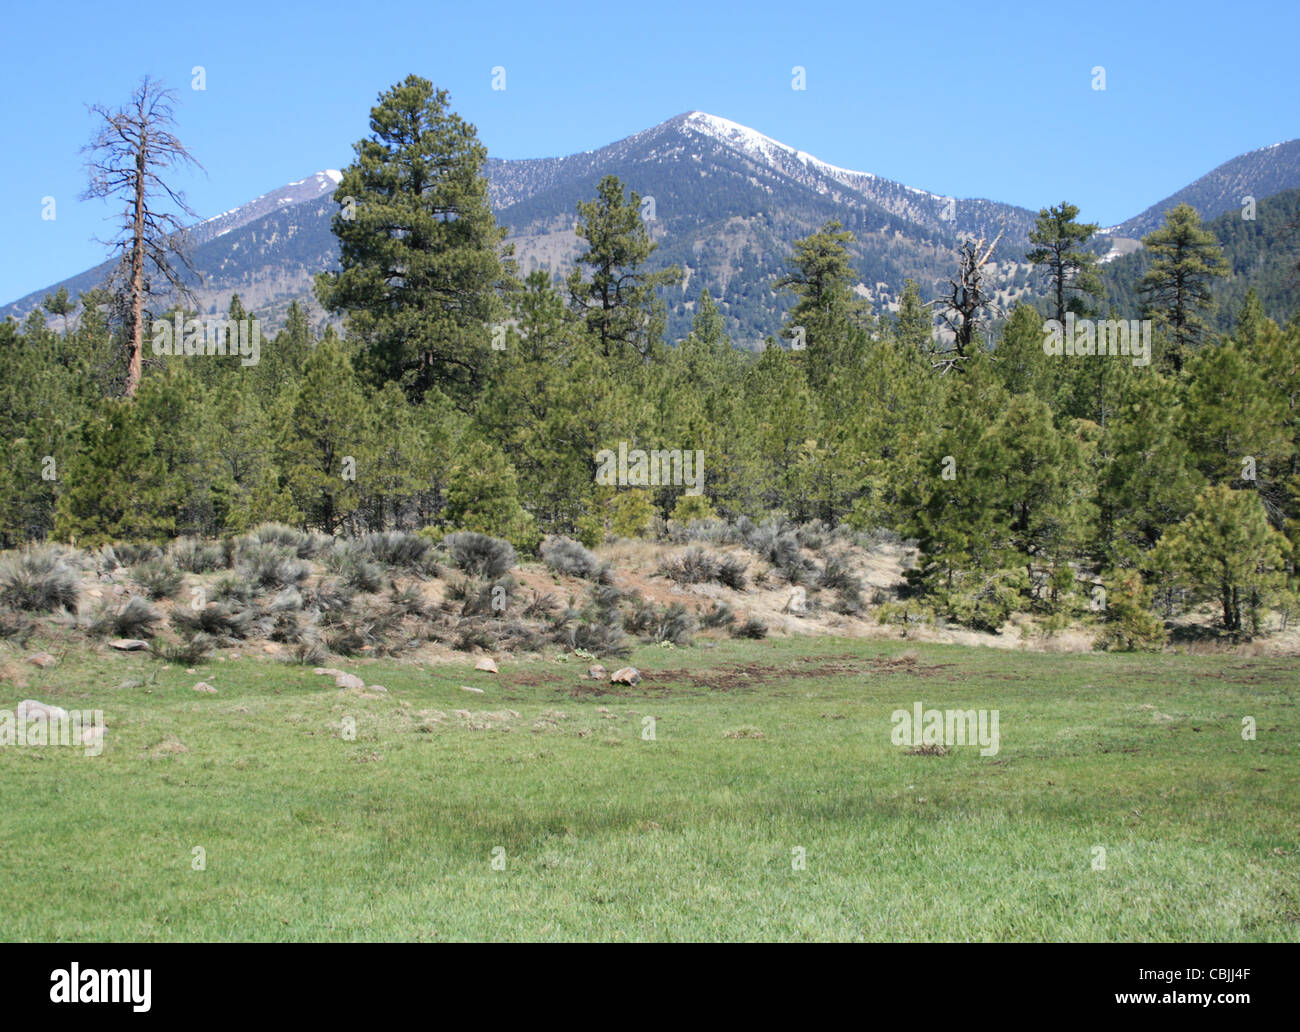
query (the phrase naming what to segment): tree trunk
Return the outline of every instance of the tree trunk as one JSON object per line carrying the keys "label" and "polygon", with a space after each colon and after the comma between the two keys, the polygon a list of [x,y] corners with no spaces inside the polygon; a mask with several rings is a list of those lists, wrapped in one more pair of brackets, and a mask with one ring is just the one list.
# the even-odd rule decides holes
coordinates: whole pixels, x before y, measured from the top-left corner
{"label": "tree trunk", "polygon": [[133,397],[139,385],[142,374],[143,312],[144,297],[143,282],[144,248],[144,198],[147,148],[143,139],[136,157],[136,171],[134,203],[133,247],[131,257],[131,335],[129,347],[126,397]]}

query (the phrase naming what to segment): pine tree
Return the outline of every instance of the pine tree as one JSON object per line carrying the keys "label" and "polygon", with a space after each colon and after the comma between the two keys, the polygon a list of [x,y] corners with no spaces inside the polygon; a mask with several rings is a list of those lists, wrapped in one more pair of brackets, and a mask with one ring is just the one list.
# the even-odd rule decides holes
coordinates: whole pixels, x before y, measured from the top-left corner
{"label": "pine tree", "polygon": [[630,352],[646,359],[653,356],[664,331],[664,306],[656,294],[660,288],[681,283],[681,270],[675,266],[651,273],[643,267],[659,245],[652,241],[641,215],[641,197],[635,191],[625,198],[623,182],[609,174],[600,181],[595,200],[577,203],[581,219],[576,228],[577,236],[588,243],[568,281],[571,303],[605,358]]}
{"label": "pine tree", "polygon": [[376,386],[395,380],[416,400],[433,385],[465,407],[480,387],[489,348],[491,328],[503,311],[499,294],[513,275],[501,249],[505,230],[498,226],[490,208],[483,168],[487,155],[472,126],[448,110],[448,93],[414,74],[381,95],[370,116],[371,135],[355,144],[357,160],[347,167],[333,198],[343,207],[331,222],[340,243],[341,271],[317,276],[317,291],[327,311],[345,313],[350,338],[359,345],[358,364],[365,377]]}
{"label": "pine tree", "polygon": [[1031,263],[1044,267],[1047,274],[1053,317],[1063,325],[1067,311],[1073,310],[1078,314],[1086,314],[1085,298],[1099,296],[1102,288],[1096,272],[1097,256],[1083,247],[1098,230],[1098,224],[1078,223],[1079,207],[1063,201],[1060,205],[1039,211],[1037,221],[1028,238],[1037,246],[1025,255]]}
{"label": "pine tree", "polygon": [[305,365],[303,380],[292,397],[289,422],[283,429],[279,463],[296,507],[304,514],[307,524],[332,534],[343,524],[352,522],[361,497],[358,481],[373,475],[372,450],[375,439],[372,421],[345,347],[328,332]]}
{"label": "pine tree", "polygon": [[1208,328],[1203,315],[1213,307],[1211,288],[1213,281],[1228,274],[1230,269],[1213,234],[1201,228],[1200,217],[1193,207],[1184,203],[1166,212],[1164,226],[1143,238],[1142,243],[1155,255],[1138,288],[1146,296],[1151,313],[1160,325],[1169,327],[1171,338],[1164,360],[1175,373],[1180,373],[1191,351],[1200,344]]}
{"label": "pine tree", "polygon": [[1287,539],[1270,526],[1261,503],[1255,492],[1234,490],[1226,485],[1209,486],[1197,499],[1192,514],[1163,540],[1160,548],[1167,551],[1184,578],[1195,590],[1219,601],[1224,629],[1236,633],[1244,630],[1259,633],[1264,613],[1276,594],[1285,588],[1285,562],[1292,549]]}
{"label": "pine tree", "polygon": [[817,390],[825,386],[836,366],[853,360],[853,331],[864,326],[866,313],[864,305],[851,288],[858,278],[848,247],[855,239],[838,221],[830,221],[817,232],[795,242],[793,254],[785,259],[790,271],[773,283],[773,290],[790,290],[798,299],[787,318],[786,333],[789,337],[802,330],[810,386]]}
{"label": "pine tree", "polygon": [[[127,106],[113,111],[96,104],[91,110],[103,124],[92,142],[82,149],[94,155],[88,165],[90,180],[84,198],[117,198],[121,204],[118,235],[108,243],[119,262],[112,278],[120,309],[126,319],[127,367],[124,392],[130,398],[138,389],[142,374],[143,345],[146,323],[145,298],[159,295],[165,286],[189,299],[192,291],[184,273],[197,274],[183,246],[185,219],[196,220],[198,215],[185,203],[184,195],[163,181],[161,171],[182,166],[200,167],[173,132],[176,94],[146,75]],[[163,209],[168,202],[178,210],[176,214]],[[177,258],[184,272],[172,264]]]}

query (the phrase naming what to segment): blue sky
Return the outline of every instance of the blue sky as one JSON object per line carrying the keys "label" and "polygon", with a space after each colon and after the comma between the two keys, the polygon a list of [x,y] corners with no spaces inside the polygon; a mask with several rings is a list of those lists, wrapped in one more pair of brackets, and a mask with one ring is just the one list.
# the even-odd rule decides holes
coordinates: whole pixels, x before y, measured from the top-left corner
{"label": "blue sky", "polygon": [[[1,162],[0,303],[15,299],[103,260],[104,250],[90,238],[109,234],[104,203],[77,201],[86,184],[80,148],[94,131],[86,104],[123,104],[145,72],[165,80],[180,92],[179,135],[208,171],[181,179],[192,207],[208,217],[317,170],[347,165],[378,93],[413,71],[444,87],[493,155],[511,158],[561,155],[601,146],[688,110],[701,110],[733,119],[830,162],[949,195],[990,198],[1035,208],[1068,199],[1103,226],[1123,220],[1239,153],[1299,136],[1295,47],[1300,11],[1295,0],[1219,2],[969,3],[741,3],[570,4],[546,2],[234,3],[205,5],[142,3],[123,8],[100,4],[23,5],[6,12],[7,53],[0,67],[8,139]],[[793,66],[805,67],[807,90],[791,90]],[[190,89],[195,65],[205,66],[206,91]],[[492,90],[493,67],[506,68],[506,90]],[[1105,67],[1106,91],[1092,89],[1092,68]],[[40,218],[45,196],[56,198],[56,219]]]}

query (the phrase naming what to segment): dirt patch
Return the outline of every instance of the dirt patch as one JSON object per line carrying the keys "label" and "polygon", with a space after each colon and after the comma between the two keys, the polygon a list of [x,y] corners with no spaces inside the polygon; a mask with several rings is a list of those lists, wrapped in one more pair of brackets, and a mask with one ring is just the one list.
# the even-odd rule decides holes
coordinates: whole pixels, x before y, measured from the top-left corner
{"label": "dirt patch", "polygon": [[687,669],[665,670],[655,675],[660,679],[714,691],[731,691],[751,689],[760,685],[799,679],[877,675],[902,673],[919,676],[933,676],[939,671],[956,666],[952,663],[921,665],[911,653],[895,657],[880,656],[856,663],[832,662],[811,658],[786,666],[755,663],[723,665],[702,671]]}

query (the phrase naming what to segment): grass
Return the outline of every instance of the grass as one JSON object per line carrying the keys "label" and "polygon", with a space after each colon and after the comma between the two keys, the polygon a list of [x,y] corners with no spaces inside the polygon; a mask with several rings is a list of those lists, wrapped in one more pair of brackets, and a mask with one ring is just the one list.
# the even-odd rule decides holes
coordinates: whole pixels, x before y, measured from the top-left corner
{"label": "grass", "polygon": [[[329,678],[261,656],[202,663],[192,674],[137,655],[71,652],[49,671],[21,666],[27,688],[0,685],[0,709],[27,698],[106,713],[106,747],[98,758],[71,748],[0,747],[0,938],[7,940],[736,940],[1296,940],[1300,935],[1300,780],[1296,777],[1297,672],[1293,659],[1183,655],[1055,655],[937,646],[798,638],[719,642],[714,649],[640,648],[631,658],[645,679],[625,694],[591,694],[582,659],[502,663],[499,677],[461,665],[420,667],[373,660],[340,664],[389,693],[344,693]],[[911,755],[890,741],[890,713],[913,705],[999,710],[1001,751],[994,757],[960,745],[943,756]],[[1258,740],[1241,739],[1243,716],[1257,721]],[[1105,870],[1094,870],[1094,846],[1105,847]],[[190,690],[201,679],[217,687],[215,696]],[[654,740],[642,739],[645,717],[654,717]],[[206,870],[194,870],[194,848],[205,851]]]}

